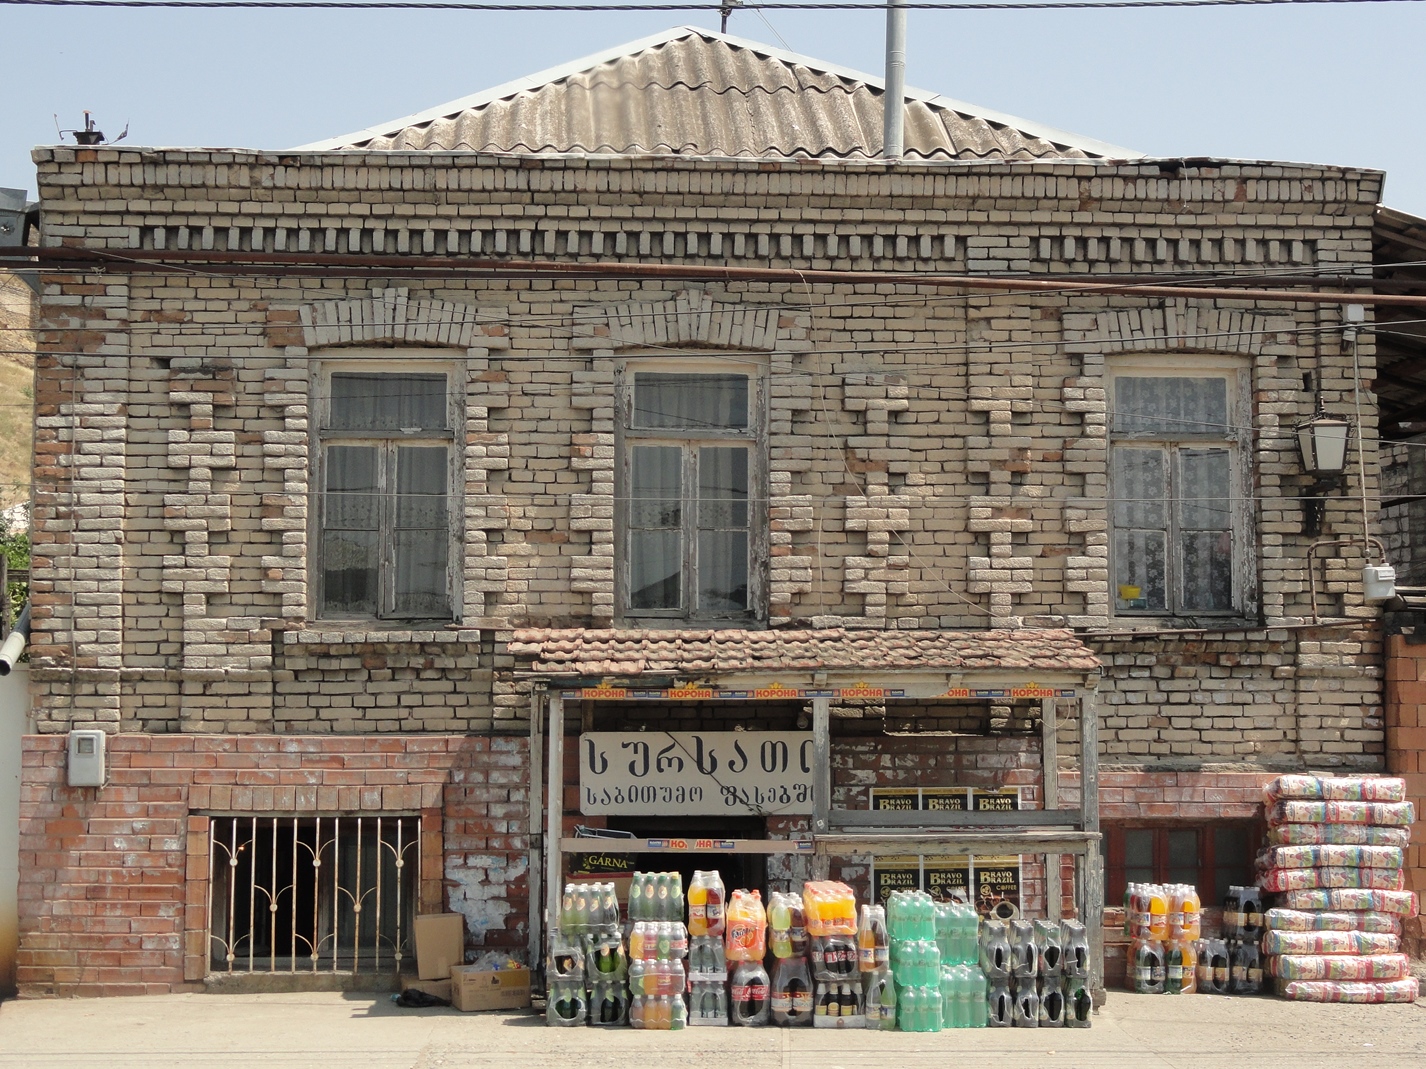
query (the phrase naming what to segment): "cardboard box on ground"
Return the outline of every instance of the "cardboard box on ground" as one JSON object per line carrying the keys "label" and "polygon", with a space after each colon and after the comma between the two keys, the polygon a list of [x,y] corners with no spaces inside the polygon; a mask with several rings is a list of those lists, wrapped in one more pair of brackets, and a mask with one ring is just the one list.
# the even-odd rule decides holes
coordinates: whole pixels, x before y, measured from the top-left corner
{"label": "cardboard box on ground", "polygon": [[465,940],[464,917],[457,913],[418,915],[414,923],[417,975],[420,980],[441,980],[450,977],[452,967],[463,965],[465,960]]}
{"label": "cardboard box on ground", "polygon": [[526,968],[498,970],[487,970],[472,966],[456,966],[451,973],[451,1003],[458,1011],[472,1011],[527,1008],[531,1002],[531,989],[530,970]]}

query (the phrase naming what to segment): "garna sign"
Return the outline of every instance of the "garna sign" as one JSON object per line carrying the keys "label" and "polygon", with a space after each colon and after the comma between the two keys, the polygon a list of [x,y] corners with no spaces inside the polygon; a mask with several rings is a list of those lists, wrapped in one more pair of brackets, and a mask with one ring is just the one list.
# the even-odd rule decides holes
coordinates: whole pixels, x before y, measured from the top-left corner
{"label": "garna sign", "polygon": [[813,735],[809,732],[591,732],[579,736],[580,810],[585,815],[722,815],[811,814],[813,806]]}

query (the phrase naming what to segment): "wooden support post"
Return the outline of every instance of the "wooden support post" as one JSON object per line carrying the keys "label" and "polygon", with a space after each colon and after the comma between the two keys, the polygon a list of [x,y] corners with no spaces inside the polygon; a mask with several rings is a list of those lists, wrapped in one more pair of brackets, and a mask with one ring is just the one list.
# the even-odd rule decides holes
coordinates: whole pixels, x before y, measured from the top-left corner
{"label": "wooden support post", "polygon": [[[1057,757],[1056,700],[1052,698],[1042,699],[1042,780],[1043,808],[1047,810],[1057,809],[1059,804]],[[1048,853],[1045,857],[1045,879],[1046,917],[1051,920],[1059,920],[1062,912],[1061,855]]]}
{"label": "wooden support post", "polygon": [[543,720],[544,692],[537,689],[531,692],[529,712],[529,756],[528,819],[527,834],[529,843],[527,940],[528,960],[533,970],[538,973],[544,944],[543,905],[544,844],[542,839],[543,819],[540,804],[542,790]]}
{"label": "wooden support post", "polygon": [[549,733],[547,786],[546,840],[545,937],[558,923],[561,894],[562,853],[561,844],[563,820],[563,752],[564,712],[563,699],[557,695],[550,695],[547,700]]}
{"label": "wooden support post", "polygon": [[[814,748],[812,830],[814,835],[823,835],[829,831],[828,816],[831,806],[830,727],[830,699],[824,697],[812,699]],[[828,858],[820,854],[812,860],[814,879],[826,879],[829,866]]]}
{"label": "wooden support post", "polygon": [[[1083,919],[1087,929],[1090,952],[1091,989],[1096,1005],[1102,1005],[1105,997],[1103,943],[1104,875],[1100,851],[1094,850],[1084,858],[1082,879],[1085,886]],[[1100,832],[1098,770],[1098,714],[1093,692],[1088,692],[1080,698],[1081,739],[1081,807],[1084,831]]]}

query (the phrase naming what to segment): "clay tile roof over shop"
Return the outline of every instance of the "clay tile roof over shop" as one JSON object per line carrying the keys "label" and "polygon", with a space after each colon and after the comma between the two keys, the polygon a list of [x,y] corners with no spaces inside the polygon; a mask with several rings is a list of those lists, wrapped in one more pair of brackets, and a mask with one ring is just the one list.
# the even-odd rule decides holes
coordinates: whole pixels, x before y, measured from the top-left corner
{"label": "clay tile roof over shop", "polygon": [[767,630],[524,629],[516,631],[508,651],[533,673],[554,677],[607,678],[659,673],[701,676],[829,670],[872,672],[913,670],[1083,672],[1098,670],[1101,662],[1070,630],[1036,629],[974,631],[812,630]]}
{"label": "clay tile roof over shop", "polygon": [[[545,71],[421,113],[302,147],[322,151],[341,149],[460,151],[533,154],[641,155],[654,154],[758,158],[805,157],[852,159],[878,156],[882,146],[882,80],[815,59],[705,29],[681,27]],[[919,90],[907,90],[905,153],[908,158],[954,160],[1069,158],[1138,158],[1139,153]]]}

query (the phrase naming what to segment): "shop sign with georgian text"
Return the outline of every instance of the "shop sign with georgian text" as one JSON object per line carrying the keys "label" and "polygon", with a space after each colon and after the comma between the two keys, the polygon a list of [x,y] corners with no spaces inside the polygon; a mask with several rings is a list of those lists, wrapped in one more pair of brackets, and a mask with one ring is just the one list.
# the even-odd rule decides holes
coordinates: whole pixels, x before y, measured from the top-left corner
{"label": "shop sign with georgian text", "polygon": [[579,737],[580,811],[586,815],[730,815],[811,814],[813,806],[813,735],[809,732],[646,732],[588,732]]}

